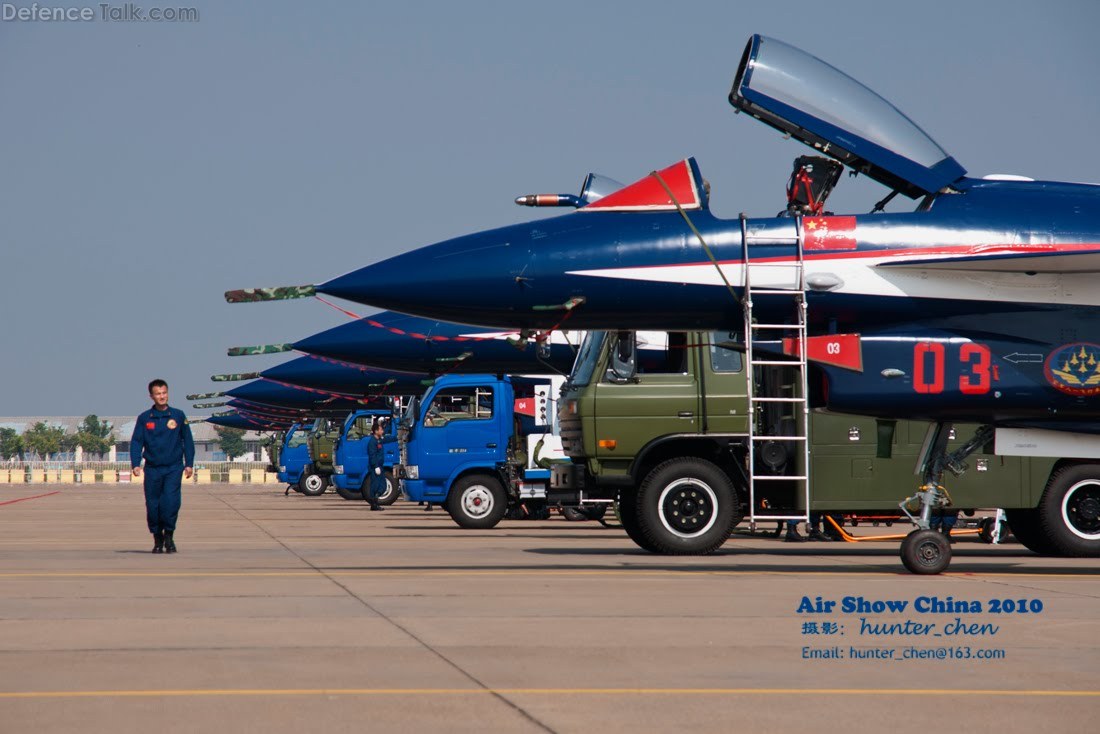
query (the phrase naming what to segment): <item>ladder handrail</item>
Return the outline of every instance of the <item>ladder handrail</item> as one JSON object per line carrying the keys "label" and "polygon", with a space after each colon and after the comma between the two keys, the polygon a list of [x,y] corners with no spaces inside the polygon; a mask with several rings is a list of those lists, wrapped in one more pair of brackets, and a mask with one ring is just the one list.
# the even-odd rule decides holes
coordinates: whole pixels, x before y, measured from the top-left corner
{"label": "ladder handrail", "polygon": [[[743,274],[742,278],[747,390],[750,405],[748,427],[747,475],[749,486],[749,512],[750,528],[755,529],[757,520],[772,520],[776,519],[808,521],[810,502],[810,427],[806,343],[808,332],[803,222],[800,215],[794,216],[795,238],[778,238],[774,237],[752,238],[748,235],[746,217],[742,212],[740,221]],[[792,288],[767,287],[753,289],[749,245],[753,239],[760,239],[762,244],[795,244],[795,257],[792,263],[761,263],[761,266],[795,268],[798,277]],[[802,473],[795,475],[757,475],[754,448],[759,441],[770,440],[802,443]],[[790,481],[802,483],[804,508],[803,515],[757,513],[756,481]],[[757,406],[768,403],[802,405],[802,431],[793,436],[758,434],[756,430]],[[771,365],[790,367],[798,371],[798,395],[793,397],[770,397],[757,395],[757,384],[753,373],[754,367]],[[766,359],[758,360],[753,356],[754,332],[758,329],[787,329],[795,332],[798,350],[791,360]],[[768,295],[789,295],[794,299],[795,323],[786,325],[772,324],[753,324],[753,294]]]}

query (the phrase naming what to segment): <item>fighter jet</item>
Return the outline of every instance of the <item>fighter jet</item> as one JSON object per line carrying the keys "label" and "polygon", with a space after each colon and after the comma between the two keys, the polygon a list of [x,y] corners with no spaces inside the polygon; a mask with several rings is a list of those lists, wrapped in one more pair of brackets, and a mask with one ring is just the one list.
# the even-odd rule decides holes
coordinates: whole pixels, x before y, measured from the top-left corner
{"label": "fighter jet", "polygon": [[[812,392],[814,403],[840,412],[1100,432],[1100,278],[1100,185],[999,178],[976,179],[890,102],[824,61],[775,39],[755,35],[745,49],[729,98],[734,107],[813,147],[820,156],[795,166],[788,189],[787,216],[722,220],[709,211],[709,189],[694,159],[679,161],[594,201],[564,196],[521,196],[522,204],[541,199],[578,207],[568,215],[462,236],[368,266],[313,287],[227,292],[229,301],[257,300],[318,292],[430,318],[449,318],[505,329],[545,330],[567,325],[587,329],[720,329],[743,332],[746,305],[760,323],[794,323],[791,291],[805,294],[808,356],[818,362]],[[823,208],[843,166],[886,185],[890,193],[867,214],[834,215]],[[919,201],[913,212],[884,213],[884,201],[899,194]]]}
{"label": "fighter jet", "polygon": [[495,329],[473,328],[444,321],[419,318],[391,312],[384,312],[346,323],[292,343],[234,347],[227,350],[230,357],[295,351],[352,365],[404,372],[426,373],[432,375],[454,372],[470,372],[544,374],[568,372],[583,334],[562,330],[537,343],[535,339],[519,338],[518,332]]}

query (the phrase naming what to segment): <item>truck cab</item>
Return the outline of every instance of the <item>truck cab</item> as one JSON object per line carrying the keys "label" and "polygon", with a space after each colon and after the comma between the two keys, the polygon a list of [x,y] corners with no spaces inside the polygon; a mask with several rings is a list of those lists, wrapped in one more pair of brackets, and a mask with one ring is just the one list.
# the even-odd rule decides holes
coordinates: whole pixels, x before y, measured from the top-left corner
{"label": "truck cab", "polygon": [[362,488],[368,483],[369,466],[367,449],[372,427],[376,421],[382,421],[385,429],[384,439],[386,492],[378,500],[380,504],[387,505],[393,504],[401,492],[393,477],[392,466],[398,462],[397,421],[390,410],[378,409],[356,410],[348,415],[344,422],[333,451],[334,461],[332,480],[337,492],[347,500],[363,500]]}
{"label": "truck cab", "polygon": [[479,374],[442,376],[407,410],[400,429],[401,461],[397,471],[409,500],[443,504],[458,525],[467,528],[492,528],[511,511],[517,517],[545,510],[549,469],[535,465],[531,459],[536,445],[544,464],[563,455],[554,451],[558,440],[552,431],[553,412],[549,378],[525,378]]}
{"label": "truck cab", "polygon": [[279,481],[296,487],[299,483],[304,469],[309,463],[309,432],[312,428],[312,424],[295,423],[286,431],[278,453],[278,468],[277,477]]}

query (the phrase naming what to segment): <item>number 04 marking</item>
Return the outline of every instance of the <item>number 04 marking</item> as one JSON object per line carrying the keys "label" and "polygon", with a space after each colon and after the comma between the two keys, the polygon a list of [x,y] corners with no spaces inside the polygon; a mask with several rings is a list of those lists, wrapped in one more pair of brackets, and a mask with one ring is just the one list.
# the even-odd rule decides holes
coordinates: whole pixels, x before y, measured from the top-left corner
{"label": "number 04 marking", "polygon": [[[924,394],[938,394],[943,392],[945,381],[946,348],[942,342],[919,342],[914,345],[913,386],[915,391]],[[960,370],[969,367],[969,372],[961,372],[958,379],[958,387],[961,393],[968,395],[979,395],[988,393],[991,385],[991,351],[986,345],[970,342],[961,345],[959,351]]]}

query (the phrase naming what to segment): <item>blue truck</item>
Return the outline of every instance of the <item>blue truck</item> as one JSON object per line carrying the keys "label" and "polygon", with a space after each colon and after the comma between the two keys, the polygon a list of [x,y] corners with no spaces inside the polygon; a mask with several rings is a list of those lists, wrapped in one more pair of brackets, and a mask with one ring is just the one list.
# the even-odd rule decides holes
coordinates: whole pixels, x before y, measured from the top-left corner
{"label": "blue truck", "polygon": [[277,477],[279,481],[297,489],[302,477],[305,467],[310,463],[309,444],[309,433],[312,429],[313,423],[295,423],[286,431],[280,448],[278,452],[278,466]]}
{"label": "blue truck", "polygon": [[341,432],[335,443],[332,481],[338,494],[348,500],[363,500],[362,490],[369,474],[367,451],[368,438],[375,421],[382,420],[386,431],[384,438],[386,491],[379,499],[380,504],[387,505],[393,504],[401,494],[398,484],[394,479],[392,468],[398,461],[397,423],[389,409],[365,409],[351,412],[344,421]]}
{"label": "blue truck", "polygon": [[549,378],[523,378],[482,374],[452,375],[441,376],[420,399],[412,402],[402,418],[399,430],[401,461],[394,469],[409,500],[441,504],[461,528],[491,529],[506,517],[540,519],[548,517],[547,492],[552,461],[566,461],[553,426],[557,416],[552,404],[552,384]]}

